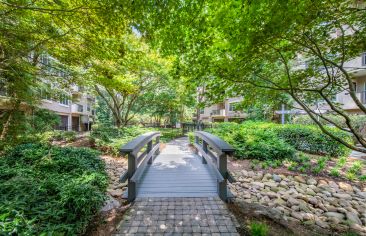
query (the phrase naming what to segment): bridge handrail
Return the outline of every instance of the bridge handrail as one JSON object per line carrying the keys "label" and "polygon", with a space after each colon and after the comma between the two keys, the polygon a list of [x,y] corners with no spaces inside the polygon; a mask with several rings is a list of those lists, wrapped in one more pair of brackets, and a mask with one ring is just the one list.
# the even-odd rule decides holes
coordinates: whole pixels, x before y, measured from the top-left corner
{"label": "bridge handrail", "polygon": [[[152,163],[154,158],[154,154],[159,154],[160,140],[161,132],[149,132],[139,136],[133,140],[129,142],[120,148],[120,153],[123,155],[128,155],[128,170],[120,176],[120,181],[124,182],[128,180],[128,201],[132,202],[135,200],[137,193],[137,184],[144,170],[147,165]],[[145,152],[140,153],[142,149],[147,144]],[[154,137],[157,140],[153,146],[153,141]]]}
{"label": "bridge handrail", "polygon": [[[207,132],[201,131],[194,131],[195,141],[194,145],[198,151],[202,156],[202,164],[209,164],[213,168],[217,178],[217,191],[219,196],[222,200],[226,201],[230,198],[227,188],[227,181],[231,182],[235,182],[234,178],[231,175],[227,169],[227,156],[231,156],[235,152],[234,148],[223,140],[216,136]],[[200,144],[200,140],[202,140],[202,145]],[[209,149],[212,148],[213,152]]]}

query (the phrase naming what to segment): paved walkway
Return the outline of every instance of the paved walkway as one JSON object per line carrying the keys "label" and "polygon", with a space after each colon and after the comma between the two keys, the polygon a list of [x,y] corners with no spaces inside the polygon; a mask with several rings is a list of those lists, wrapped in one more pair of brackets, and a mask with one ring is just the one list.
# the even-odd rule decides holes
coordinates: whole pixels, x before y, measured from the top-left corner
{"label": "paved walkway", "polygon": [[236,230],[237,224],[235,220],[229,212],[225,204],[217,197],[213,198],[143,198],[137,199],[118,227],[114,235],[172,235],[232,235],[239,236]]}
{"label": "paved walkway", "polygon": [[216,181],[211,171],[208,166],[201,163],[200,157],[194,154],[188,149],[188,138],[180,138],[168,143],[166,147],[147,170],[144,175],[138,188],[137,198],[126,215],[119,225],[114,235],[239,235],[236,230],[237,224],[233,216],[231,215],[224,202],[221,201],[216,192]]}

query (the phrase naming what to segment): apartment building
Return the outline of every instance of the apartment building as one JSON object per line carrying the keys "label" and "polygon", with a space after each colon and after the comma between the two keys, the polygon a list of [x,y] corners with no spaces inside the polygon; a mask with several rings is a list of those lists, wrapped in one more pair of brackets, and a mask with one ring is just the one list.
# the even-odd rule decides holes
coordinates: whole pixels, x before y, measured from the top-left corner
{"label": "apartment building", "polygon": [[[355,89],[357,98],[364,104],[366,105],[366,53],[363,53],[362,55],[356,58],[345,63],[345,67],[353,78],[353,85]],[[359,108],[346,90],[336,95],[336,101],[341,105],[344,110],[352,114],[364,114]]]}
{"label": "apartment building", "polygon": [[[95,97],[86,91],[82,86],[72,85],[66,88],[60,86],[57,82],[53,82],[47,79],[42,79],[42,86],[37,90],[40,94],[41,100],[38,106],[41,108],[54,112],[60,116],[60,125],[54,128],[58,130],[72,131],[86,131],[90,130],[94,120],[95,114]],[[56,64],[57,60],[45,54],[41,56],[39,65],[45,74],[49,73],[62,79],[66,78],[66,74],[64,70],[56,69],[54,65]],[[0,80],[0,111],[3,110],[9,109],[7,102],[8,98],[6,89]],[[21,109],[27,110],[27,104],[23,102]]]}
{"label": "apartment building", "polygon": [[60,125],[54,128],[59,130],[78,131],[86,131],[90,130],[94,120],[95,112],[95,97],[84,91],[83,87],[72,85],[69,92],[67,92],[63,95],[58,96],[58,99],[51,98],[46,95],[41,97],[43,97],[41,102],[40,107],[54,112],[60,116]]}
{"label": "apartment building", "polygon": [[214,104],[210,106],[204,108],[200,110],[199,119],[199,121],[206,122],[218,122],[239,121],[244,120],[246,116],[246,114],[241,111],[237,108],[238,103],[242,102],[242,97],[235,97],[233,98],[228,98],[226,99],[221,103]]}

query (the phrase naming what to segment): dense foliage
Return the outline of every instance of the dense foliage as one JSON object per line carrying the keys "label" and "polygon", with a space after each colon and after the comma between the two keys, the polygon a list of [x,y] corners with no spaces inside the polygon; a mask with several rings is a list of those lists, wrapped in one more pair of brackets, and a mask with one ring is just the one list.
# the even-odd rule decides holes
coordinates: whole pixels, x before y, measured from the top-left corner
{"label": "dense foliage", "polygon": [[[350,121],[356,130],[365,137],[366,137],[366,115],[349,115]],[[309,116],[305,115],[301,115],[293,118],[292,123],[296,124],[315,125],[315,123]],[[325,117],[332,120],[333,121],[340,127],[347,129],[348,128],[344,120],[341,116],[333,115],[328,114],[330,115],[328,115],[323,116]],[[331,125],[330,123],[323,119],[319,119],[319,123],[320,122],[324,125]]]}
{"label": "dense foliage", "polygon": [[[276,133],[277,133],[278,137],[284,140],[289,144],[298,150],[314,154],[326,155],[335,156],[343,156],[349,154],[350,150],[348,148],[334,140],[322,132],[320,129],[313,125],[287,125],[283,126],[278,126],[273,128]],[[332,128],[328,128],[329,132],[331,132],[336,136],[346,141],[346,142],[353,143],[351,136],[345,132]]]}
{"label": "dense foliage", "polygon": [[106,153],[111,154],[115,156],[119,156],[119,150],[123,145],[132,140],[138,136],[144,133],[152,131],[157,131],[161,132],[161,136],[160,140],[163,142],[167,142],[177,137],[181,136],[181,129],[161,128],[146,128],[138,126],[130,126],[119,128],[112,126],[107,126],[99,125],[94,127],[91,133],[91,137],[92,141],[98,149]]}
{"label": "dense foliage", "polygon": [[[294,125],[280,125],[271,123],[257,122],[246,122],[241,124],[231,123],[223,123],[216,126],[210,131],[213,133],[224,139],[236,149],[236,156],[240,158],[251,158],[264,160],[271,159],[277,159],[292,158],[296,150],[323,155],[342,156],[349,153],[349,149],[340,144],[327,136],[314,126]],[[334,129],[330,129],[334,134],[348,142],[352,142],[351,137],[346,133]]]}
{"label": "dense foliage", "polygon": [[215,127],[212,131],[212,133],[217,135],[233,146],[236,150],[235,155],[240,158],[248,158],[264,160],[269,159],[277,159],[292,158],[295,153],[295,149],[284,141],[283,139],[279,139],[275,132],[271,129],[259,126],[258,123],[250,122],[241,125],[234,123],[223,123]]}
{"label": "dense foliage", "polygon": [[[7,149],[14,145],[16,145],[20,143],[38,141],[43,139],[44,133],[49,132],[56,126],[59,125],[60,119],[58,115],[53,112],[43,109],[36,108],[29,111],[29,115],[22,111],[14,111],[11,115],[14,122],[9,123],[7,128],[8,132],[7,131],[6,139],[0,139],[0,150]],[[0,114],[0,129],[3,129],[10,114],[5,112],[2,117]]]}
{"label": "dense foliage", "polygon": [[18,146],[0,158],[0,231],[6,235],[42,235],[73,235],[82,233],[91,219],[104,202],[107,183],[107,175],[104,169],[104,164],[98,156],[98,152],[83,148],[69,148],[51,147],[39,144],[24,144]]}

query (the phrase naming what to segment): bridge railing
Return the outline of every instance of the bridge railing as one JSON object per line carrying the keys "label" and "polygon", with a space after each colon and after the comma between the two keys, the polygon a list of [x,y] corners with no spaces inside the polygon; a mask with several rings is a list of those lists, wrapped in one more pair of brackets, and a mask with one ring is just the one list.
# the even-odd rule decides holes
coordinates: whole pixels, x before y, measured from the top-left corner
{"label": "bridge railing", "polygon": [[128,155],[128,170],[120,176],[120,181],[124,182],[128,180],[128,194],[127,198],[130,203],[135,200],[137,193],[137,185],[147,165],[152,163],[155,157],[160,151],[160,132],[150,132],[139,136],[133,140],[121,147],[120,152],[123,155]]}
{"label": "bridge railing", "polygon": [[209,164],[213,169],[216,176],[217,182],[217,191],[220,198],[224,201],[228,201],[232,197],[229,192],[227,186],[227,181],[232,182],[236,181],[230,174],[227,168],[227,157],[233,155],[235,149],[218,137],[214,135],[207,132],[201,131],[194,131],[195,141],[194,145],[199,153],[202,157],[202,164]]}

